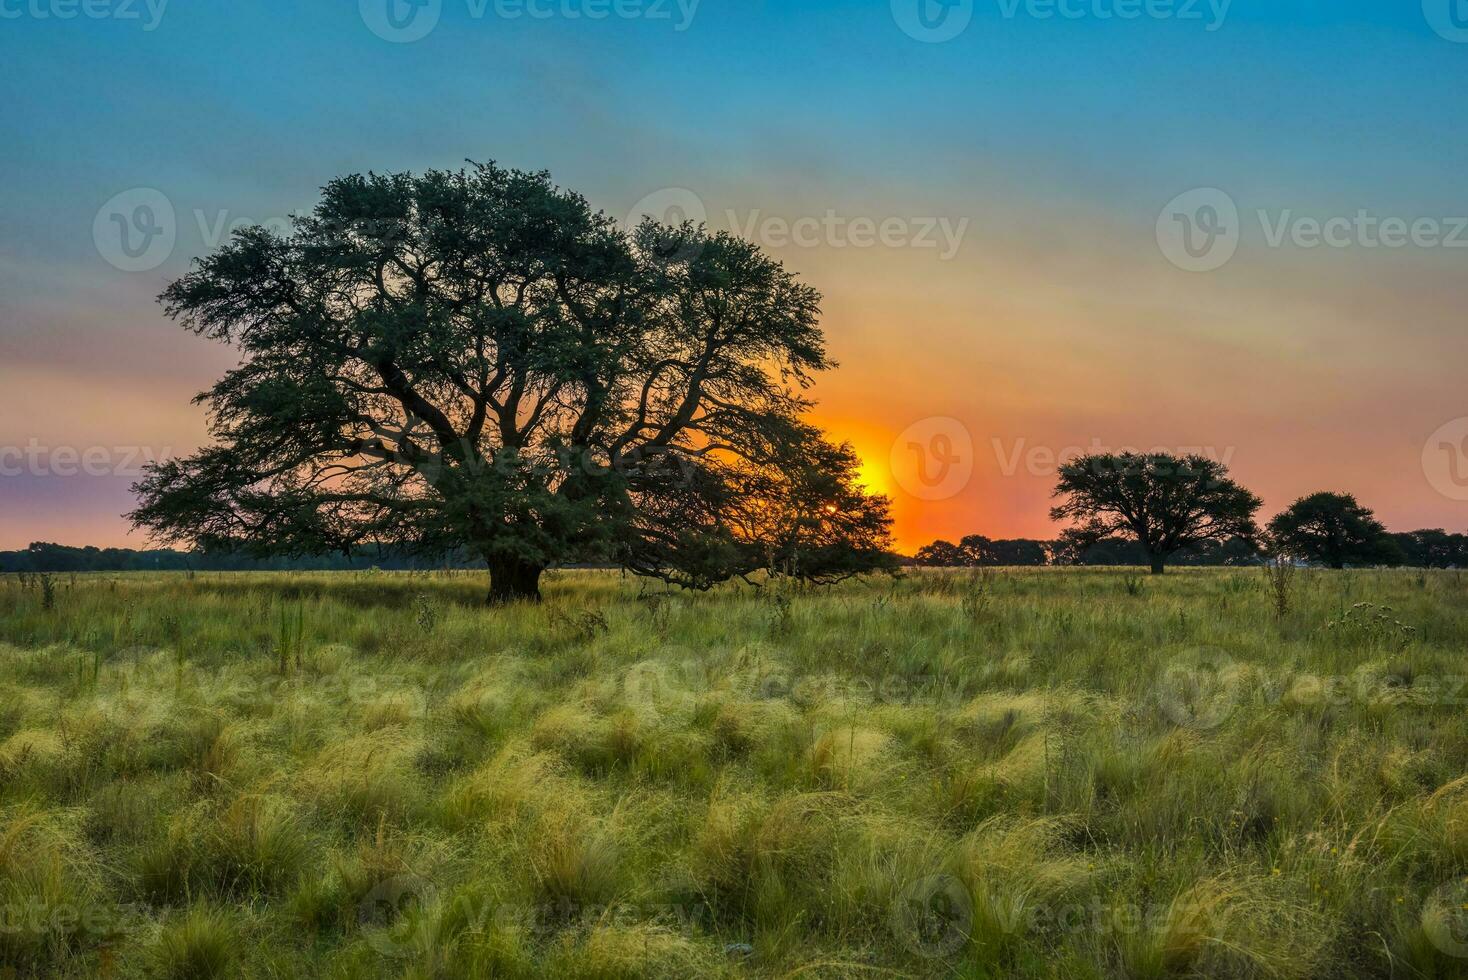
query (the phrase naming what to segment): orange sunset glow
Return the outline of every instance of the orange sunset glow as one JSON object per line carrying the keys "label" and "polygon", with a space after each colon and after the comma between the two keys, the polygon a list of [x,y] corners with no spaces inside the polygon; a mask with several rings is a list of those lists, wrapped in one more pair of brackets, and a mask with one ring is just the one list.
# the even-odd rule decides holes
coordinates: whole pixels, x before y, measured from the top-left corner
{"label": "orange sunset glow", "polygon": [[[495,115],[427,109],[415,138],[367,139],[368,125],[319,136],[303,123],[285,140],[253,139],[238,169],[223,159],[191,172],[165,153],[145,159],[92,159],[62,136],[10,175],[8,212],[34,245],[4,245],[0,372],[0,446],[189,453],[204,440],[205,414],[188,400],[234,362],[232,352],[167,322],[154,298],[169,283],[251,221],[278,227],[312,205],[323,182],[349,170],[456,166],[466,155],[549,171],[620,222],[647,208],[750,238],[821,293],[827,347],[840,366],[816,379],[813,420],[860,452],[864,485],[891,498],[897,542],[907,552],[940,536],[1052,537],[1048,512],[1057,458],[1091,448],[1198,448],[1226,458],[1231,472],[1263,497],[1265,515],[1318,488],[1353,492],[1392,528],[1468,526],[1468,506],[1433,457],[1432,435],[1467,414],[1458,371],[1468,359],[1462,250],[1450,247],[1452,215],[1468,211],[1456,173],[1436,165],[1467,132],[1440,103],[1432,117],[1373,101],[1382,90],[1413,91],[1416,70],[1441,77],[1458,51],[1422,31],[1399,38],[1377,82],[1348,77],[1325,100],[1255,99],[1224,78],[1190,79],[1186,105],[1211,108],[1189,116],[1169,97],[1131,98],[1106,67],[1129,60],[1172,71],[1139,33],[1098,63],[1003,45],[993,34],[964,35],[984,47],[982,95],[955,106],[925,98],[927,83],[965,85],[972,66],[947,45],[879,47],[888,84],[868,87],[844,65],[815,65],[789,51],[786,80],[823,109],[781,103],[751,125],[753,106],[774,104],[763,82],[739,99],[722,99],[701,68],[735,57],[696,32],[639,71],[669,70],[689,84],[655,107],[636,98],[588,118],[581,94],[625,85],[625,59],[585,61],[579,84],[549,85],[533,122],[507,101]],[[120,515],[131,507],[131,468],[72,478],[27,463],[3,477],[0,548],[40,541],[141,546]],[[147,191],[173,213],[167,254],[141,272],[98,249],[110,198]],[[936,494],[893,467],[918,464],[902,433],[931,419],[954,419],[968,475]],[[1238,227],[1217,267],[1197,269],[1172,237],[1182,221],[1217,213],[1214,190]],[[1080,102],[1044,102],[1026,78],[1064,70],[1083,80]],[[232,84],[208,97],[222,133],[243,133],[253,125]],[[1252,60],[1268,31],[1251,21],[1215,38],[1234,58]],[[1442,237],[1383,247],[1376,229],[1436,220]],[[363,81],[344,102],[361,118],[375,86],[351,56],[337,73]],[[587,147],[633,138],[660,148],[654,159],[617,149],[613,165]],[[894,27],[881,10],[848,28],[877,38]],[[512,45],[504,55],[538,78],[549,64]],[[1322,246],[1308,237],[1310,224],[1351,237],[1346,247]],[[1166,153],[1137,143],[1167,130]],[[1342,29],[1331,43],[1348,52],[1360,43]],[[1382,139],[1337,140],[1358,126]],[[1431,141],[1439,152],[1415,156],[1409,147]],[[434,60],[467,56],[447,47]]]}

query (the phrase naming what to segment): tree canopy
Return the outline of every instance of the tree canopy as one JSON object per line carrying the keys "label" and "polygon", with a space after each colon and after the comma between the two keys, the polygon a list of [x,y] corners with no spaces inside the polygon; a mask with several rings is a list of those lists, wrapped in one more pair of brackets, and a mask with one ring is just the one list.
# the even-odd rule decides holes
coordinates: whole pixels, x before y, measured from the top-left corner
{"label": "tree canopy", "polygon": [[1402,553],[1404,563],[1417,567],[1440,568],[1459,568],[1468,567],[1468,534],[1458,533],[1449,533],[1442,529],[1422,529],[1417,531],[1397,533],[1390,535]]}
{"label": "tree canopy", "polygon": [[1317,492],[1301,498],[1271,520],[1268,529],[1272,549],[1282,554],[1323,563],[1341,570],[1348,564],[1400,564],[1404,557],[1402,550],[1370,510],[1357,502],[1353,495],[1331,492]]}
{"label": "tree canopy", "polygon": [[1051,511],[1052,520],[1078,522],[1061,535],[1063,549],[1078,552],[1115,535],[1134,539],[1145,551],[1153,574],[1162,574],[1168,557],[1189,546],[1235,538],[1251,541],[1258,535],[1253,513],[1262,505],[1259,498],[1229,478],[1224,464],[1200,455],[1146,454],[1125,453],[1084,455],[1062,466],[1054,495],[1066,499]]}
{"label": "tree canopy", "polygon": [[166,312],[189,329],[239,348],[242,361],[196,400],[209,406],[212,444],[191,457],[157,464],[140,481],[133,521],[163,539],[270,554],[313,554],[375,544],[434,553],[466,548],[483,556],[491,572],[491,599],[536,597],[541,570],[557,562],[604,560],[696,589],[764,568],[819,581],[889,565],[887,501],[858,489],[855,456],[804,422],[813,375],[832,367],[818,323],[820,296],[750,242],[690,225],[664,226],[649,219],[628,231],[547,176],[484,164],[457,171],[341,177],[327,185],[318,206],[285,236],[261,227],[245,229],[163,293]]}
{"label": "tree canopy", "polygon": [[1049,557],[1047,542],[1027,539],[1010,539],[992,540],[982,535],[974,534],[963,537],[958,544],[941,539],[918,549],[914,559],[917,564],[944,567],[1034,566],[1047,564]]}

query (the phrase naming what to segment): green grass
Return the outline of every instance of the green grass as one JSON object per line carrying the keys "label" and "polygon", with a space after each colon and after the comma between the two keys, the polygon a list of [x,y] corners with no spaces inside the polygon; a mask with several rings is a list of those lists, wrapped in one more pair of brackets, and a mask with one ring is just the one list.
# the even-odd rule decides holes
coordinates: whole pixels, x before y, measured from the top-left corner
{"label": "green grass", "polygon": [[985,574],[925,572],[814,591],[732,588],[701,595],[672,593],[606,572],[555,573],[540,606],[484,609],[482,575],[375,573],[56,576],[52,609],[35,587],[0,581],[0,975],[222,977],[703,976],[1404,977],[1468,975],[1468,576],[1455,572],[1301,572],[1282,617],[1257,570],[1182,570],[1138,581],[1123,570],[1035,570]]}

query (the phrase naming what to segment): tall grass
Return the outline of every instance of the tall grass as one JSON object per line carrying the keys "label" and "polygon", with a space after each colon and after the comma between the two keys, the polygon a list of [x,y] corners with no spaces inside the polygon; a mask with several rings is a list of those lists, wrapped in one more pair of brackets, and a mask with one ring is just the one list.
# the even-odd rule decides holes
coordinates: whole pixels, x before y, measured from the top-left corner
{"label": "tall grass", "polygon": [[816,590],[743,586],[697,595],[650,590],[610,572],[552,574],[543,605],[487,609],[474,573],[82,575],[57,587],[0,583],[0,976],[645,976],[1426,977],[1468,973],[1468,643],[1468,585],[1458,573],[1187,570],[1141,582],[1122,570],[1013,570],[977,575],[931,571]]}

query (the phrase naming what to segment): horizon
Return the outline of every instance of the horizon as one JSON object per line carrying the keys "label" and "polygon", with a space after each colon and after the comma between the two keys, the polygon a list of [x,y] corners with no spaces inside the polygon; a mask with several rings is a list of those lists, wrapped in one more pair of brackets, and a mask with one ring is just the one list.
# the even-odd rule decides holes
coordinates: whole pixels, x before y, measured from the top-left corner
{"label": "horizon", "polygon": [[1468,109],[1448,97],[1468,79],[1468,27],[1455,26],[1448,1],[1401,5],[1229,2],[1161,4],[1172,16],[1117,16],[1125,0],[1060,4],[964,0],[929,27],[903,1],[804,5],[631,2],[603,20],[566,14],[580,6],[433,1],[407,22],[380,18],[372,0],[333,9],[224,9],[106,2],[68,20],[39,0],[3,6],[6,77],[18,98],[0,119],[0,215],[0,551],[48,540],[70,546],[149,548],[124,519],[138,462],[188,453],[205,441],[204,410],[189,401],[235,362],[230,350],[170,323],[153,297],[244,222],[280,223],[315,206],[322,184],[345,173],[456,168],[467,158],[549,173],[611,216],[689,216],[752,239],[824,295],[822,325],[837,368],[817,378],[813,421],[858,450],[866,485],[891,497],[898,551],[965,536],[1049,539],[1056,461],[1073,450],[1201,450],[1264,499],[1263,518],[1316,490],[1351,492],[1394,531],[1468,528],[1468,413],[1456,367],[1466,361],[1468,199],[1455,162],[1468,157]]}

